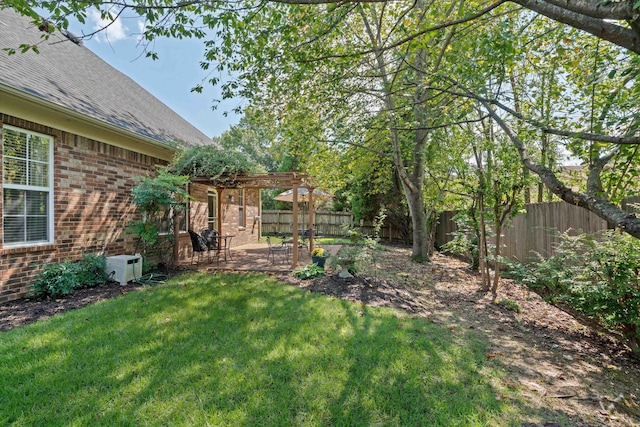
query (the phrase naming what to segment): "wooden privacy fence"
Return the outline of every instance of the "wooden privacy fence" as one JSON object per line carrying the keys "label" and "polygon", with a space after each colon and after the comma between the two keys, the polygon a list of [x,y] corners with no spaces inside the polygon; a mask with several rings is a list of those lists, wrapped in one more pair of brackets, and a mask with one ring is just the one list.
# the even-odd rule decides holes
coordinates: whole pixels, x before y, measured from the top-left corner
{"label": "wooden privacy fence", "polygon": [[[353,223],[353,217],[351,213],[345,212],[321,212],[314,212],[314,220],[315,228],[322,234],[335,237],[344,235],[343,228],[345,225],[351,227]],[[263,210],[261,215],[262,229],[262,233],[280,233],[291,234],[291,229],[293,222],[293,212],[285,210]],[[309,218],[308,212],[300,212],[298,214],[298,224],[301,229],[306,228]]]}
{"label": "wooden privacy fence", "polygon": [[[356,228],[366,235],[373,235],[374,231],[373,224],[366,221],[358,224],[354,224],[353,214],[346,212],[333,212],[319,211],[314,213],[314,219],[315,229],[322,235],[330,237],[343,237],[345,233],[344,227]],[[293,212],[285,210],[263,210],[261,215],[262,229],[262,233],[280,233],[291,234],[291,229],[293,221]],[[391,224],[385,223],[381,229],[380,236],[381,240],[396,241],[401,240],[401,233],[399,229]],[[301,229],[305,228],[309,218],[308,212],[298,212],[298,224]]]}
{"label": "wooden privacy fence", "polygon": [[[558,240],[557,235],[571,229],[577,232],[594,233],[607,229],[606,222],[591,212],[564,202],[533,203],[525,206],[527,212],[516,216],[503,232],[502,246],[502,255],[507,258],[527,262],[536,260],[536,252],[546,257],[553,253],[554,245]],[[358,228],[363,234],[372,235],[374,231],[372,223],[353,224],[353,214],[346,212],[327,212],[321,211],[315,213],[315,227],[321,234],[332,237],[342,237],[344,233],[344,224],[351,228]],[[290,234],[293,221],[293,211],[277,210],[262,210],[262,233],[276,232]],[[453,218],[457,211],[445,211],[440,214],[435,231],[435,245],[437,249],[447,242],[453,240],[453,234],[458,228]],[[405,241],[401,229],[386,221],[381,230],[380,239],[387,241]],[[640,197],[626,199],[622,204],[623,208],[631,213],[640,211],[634,204],[640,204]],[[308,212],[299,212],[298,222],[303,229],[308,222]]]}
{"label": "wooden privacy fence", "polygon": [[[502,243],[502,255],[506,258],[523,262],[531,262],[537,259],[535,252],[547,257],[554,253],[554,244],[558,241],[557,234],[571,229],[577,232],[594,233],[607,229],[607,223],[596,215],[582,208],[563,202],[550,202],[526,205],[526,213],[517,215],[503,232]],[[441,247],[444,243],[453,240],[453,234],[458,229],[452,217],[457,213],[451,210],[441,213],[436,231],[436,247]]]}

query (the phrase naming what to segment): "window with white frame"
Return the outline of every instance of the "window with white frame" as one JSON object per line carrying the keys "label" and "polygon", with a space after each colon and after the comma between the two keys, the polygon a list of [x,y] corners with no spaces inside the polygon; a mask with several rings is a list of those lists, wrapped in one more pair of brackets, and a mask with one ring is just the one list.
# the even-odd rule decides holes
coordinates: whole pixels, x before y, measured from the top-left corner
{"label": "window with white frame", "polygon": [[53,227],[53,137],[5,125],[2,129],[3,159],[3,207],[2,211],[3,227],[3,242],[5,247],[52,243]]}

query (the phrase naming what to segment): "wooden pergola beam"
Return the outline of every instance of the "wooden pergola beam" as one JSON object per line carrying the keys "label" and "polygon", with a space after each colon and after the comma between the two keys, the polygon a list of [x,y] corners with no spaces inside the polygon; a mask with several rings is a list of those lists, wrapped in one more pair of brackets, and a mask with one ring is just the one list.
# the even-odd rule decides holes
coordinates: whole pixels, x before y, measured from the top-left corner
{"label": "wooden pergola beam", "polygon": [[232,174],[228,175],[222,175],[218,177],[195,177],[191,178],[191,182],[196,183],[201,183],[214,185],[219,188],[257,188],[266,189],[293,188],[293,184],[297,184],[299,188],[311,188],[315,187],[313,180],[308,174],[297,172],[270,172],[268,173],[256,174],[236,175]]}
{"label": "wooden pergola beam", "polygon": [[[313,184],[312,179],[308,174],[297,172],[270,172],[268,173],[239,175],[233,174],[228,174],[215,177],[195,177],[190,179],[191,182],[214,186],[221,190],[239,188],[248,188],[271,189],[291,188],[293,191],[293,214],[292,237],[293,252],[292,257],[292,268],[296,268],[299,260],[298,243],[298,188],[309,188],[309,228],[314,229],[313,207],[313,191],[316,186]],[[309,238],[309,251],[313,250],[314,242],[314,237],[312,232]],[[220,211],[217,218],[221,218]]]}

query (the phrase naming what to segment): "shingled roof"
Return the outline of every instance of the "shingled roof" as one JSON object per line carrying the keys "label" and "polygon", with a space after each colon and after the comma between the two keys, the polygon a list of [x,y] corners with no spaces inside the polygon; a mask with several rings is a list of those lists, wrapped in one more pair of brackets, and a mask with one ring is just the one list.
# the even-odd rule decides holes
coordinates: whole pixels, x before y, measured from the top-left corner
{"label": "shingled roof", "polygon": [[12,55],[0,50],[0,92],[8,87],[88,117],[168,146],[173,146],[177,143],[182,146],[204,145],[211,143],[211,139],[197,129],[134,81],[106,63],[87,48],[59,32],[52,34],[49,40],[41,41],[42,33],[29,18],[21,16],[11,9],[0,9],[0,48],[15,48],[24,43],[39,44],[39,53],[29,52]]}

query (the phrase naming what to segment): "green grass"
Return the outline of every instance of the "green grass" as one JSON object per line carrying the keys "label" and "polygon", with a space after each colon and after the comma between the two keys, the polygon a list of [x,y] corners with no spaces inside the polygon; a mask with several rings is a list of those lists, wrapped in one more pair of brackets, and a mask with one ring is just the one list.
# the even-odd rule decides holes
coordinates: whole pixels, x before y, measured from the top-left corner
{"label": "green grass", "polygon": [[321,244],[330,245],[337,245],[352,244],[351,240],[350,240],[346,238],[326,237],[321,237],[314,239],[314,243],[321,245]]}
{"label": "green grass", "polygon": [[[324,237],[313,238],[316,245],[337,245],[352,244],[352,241],[346,238]],[[271,236],[271,242],[274,244],[278,244],[282,242],[282,237],[276,236]],[[266,236],[260,238],[260,242],[266,243]],[[291,239],[291,236],[287,236],[287,239]],[[299,239],[302,240],[302,239],[299,235]]]}
{"label": "green grass", "polygon": [[217,275],[193,274],[172,279],[169,283],[66,313],[41,322],[0,334],[0,425],[31,426],[165,426],[347,426],[459,426],[520,425],[523,408],[492,385],[500,374],[496,361],[485,358],[485,343],[469,335],[455,334],[424,319],[406,317],[387,309],[372,308],[302,291],[262,275]]}

